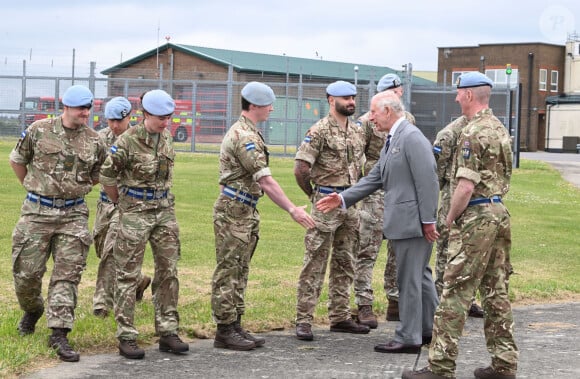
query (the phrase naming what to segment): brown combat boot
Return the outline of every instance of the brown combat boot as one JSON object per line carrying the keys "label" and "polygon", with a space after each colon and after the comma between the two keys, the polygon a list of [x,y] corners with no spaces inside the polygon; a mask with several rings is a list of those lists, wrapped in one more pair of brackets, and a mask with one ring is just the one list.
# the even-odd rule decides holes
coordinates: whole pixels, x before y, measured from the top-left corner
{"label": "brown combat boot", "polygon": [[503,374],[496,371],[493,367],[489,366],[484,368],[479,368],[474,371],[474,376],[479,379],[515,379],[517,375],[513,374]]}
{"label": "brown combat boot", "polygon": [[80,360],[80,355],[72,349],[68,342],[67,335],[70,330],[65,328],[53,328],[52,334],[49,338],[48,342],[48,346],[54,349],[58,355],[61,360],[68,362],[76,362]]}
{"label": "brown combat boot", "polygon": [[334,324],[331,324],[330,329],[331,332],[351,333],[356,334],[368,334],[370,330],[368,326],[355,323],[352,319],[348,319]]}
{"label": "brown combat boot", "polygon": [[399,315],[398,302],[397,300],[389,300],[388,303],[386,318],[387,321],[400,321]]}
{"label": "brown combat boot", "polygon": [[252,335],[247,331],[241,327],[241,315],[238,315],[237,321],[235,322],[234,323],[234,330],[239,334],[245,339],[254,342],[255,346],[258,347],[263,346],[265,343],[265,339],[262,337],[257,337]]}
{"label": "brown combat boot", "polygon": [[218,324],[217,332],[214,341],[214,347],[218,348],[222,348],[243,351],[250,350],[256,347],[254,342],[246,339],[241,335],[234,329],[234,323],[229,324]]}
{"label": "brown combat boot", "polygon": [[121,355],[129,359],[142,359],[145,355],[145,351],[138,347],[136,340],[120,340],[119,347],[118,345],[120,355]]}
{"label": "brown combat boot", "polygon": [[149,287],[151,282],[151,278],[145,275],[143,275],[142,279],[138,286],[136,290],[136,301],[138,302],[142,301],[144,294],[145,290]]}
{"label": "brown combat boot", "polygon": [[417,371],[405,370],[403,371],[402,375],[402,379],[449,379],[449,377],[438,375],[434,373],[431,371],[426,367]]}
{"label": "brown combat boot", "polygon": [[21,336],[32,334],[35,332],[35,326],[37,322],[42,316],[44,312],[44,307],[40,310],[35,312],[25,312],[19,323],[17,328]]}
{"label": "brown combat boot", "polygon": [[360,305],[358,308],[358,324],[365,325],[372,329],[377,329],[378,325],[377,319],[372,310],[372,305]]}
{"label": "brown combat boot", "polygon": [[169,334],[171,335],[162,336],[159,340],[159,350],[162,352],[171,352],[175,354],[186,353],[189,349],[189,344],[185,343],[175,334]]}
{"label": "brown combat boot", "polygon": [[296,324],[296,336],[298,340],[312,341],[313,339],[313,335],[311,327],[312,326],[308,323],[300,323]]}

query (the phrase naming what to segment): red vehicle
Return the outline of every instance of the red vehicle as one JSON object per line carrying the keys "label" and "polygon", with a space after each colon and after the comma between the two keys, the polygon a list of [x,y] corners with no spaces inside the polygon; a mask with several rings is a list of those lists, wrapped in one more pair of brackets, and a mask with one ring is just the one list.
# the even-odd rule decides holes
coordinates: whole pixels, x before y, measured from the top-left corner
{"label": "red vehicle", "polygon": [[[26,97],[23,105],[21,103],[21,108],[25,122],[25,126],[27,127],[34,122],[41,119],[56,117],[62,113],[63,105],[60,98],[57,103],[54,97]],[[102,116],[104,110],[103,103],[103,99],[95,99],[93,102],[93,127],[97,130],[106,126],[103,122],[104,118]]]}
{"label": "red vehicle", "polygon": [[24,103],[20,105],[21,111],[27,112],[21,115],[24,119],[26,128],[27,127],[34,122],[41,119],[56,117],[62,112],[63,106],[62,101],[55,102],[54,97],[26,97]]}

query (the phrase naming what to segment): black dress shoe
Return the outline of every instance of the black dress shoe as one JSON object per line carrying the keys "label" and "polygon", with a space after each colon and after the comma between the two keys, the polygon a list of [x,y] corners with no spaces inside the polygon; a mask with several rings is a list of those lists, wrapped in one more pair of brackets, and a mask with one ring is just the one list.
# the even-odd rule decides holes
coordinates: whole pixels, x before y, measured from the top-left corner
{"label": "black dress shoe", "polygon": [[472,303],[468,312],[468,316],[470,317],[477,318],[483,318],[484,316],[484,311],[480,306],[475,303]]}
{"label": "black dress shoe", "polygon": [[313,334],[311,329],[311,325],[307,323],[298,323],[296,326],[296,335],[297,339],[302,340],[310,341],[313,340]]}
{"label": "black dress shoe", "polygon": [[392,340],[384,344],[379,344],[374,347],[375,352],[398,354],[396,353],[416,354],[419,353],[421,349],[421,345],[406,345]]}

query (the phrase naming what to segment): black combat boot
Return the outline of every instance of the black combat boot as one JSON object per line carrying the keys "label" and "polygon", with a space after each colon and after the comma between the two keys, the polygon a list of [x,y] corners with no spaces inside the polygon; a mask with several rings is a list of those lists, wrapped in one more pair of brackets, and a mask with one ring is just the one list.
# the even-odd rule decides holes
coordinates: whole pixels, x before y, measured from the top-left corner
{"label": "black combat boot", "polygon": [[68,342],[67,335],[70,329],[64,328],[53,328],[52,334],[49,338],[48,343],[49,347],[53,348],[56,352],[61,360],[68,362],[76,362],[80,360],[80,355],[72,349]]}
{"label": "black combat boot", "polygon": [[254,342],[246,339],[237,332],[234,327],[234,323],[229,324],[218,324],[217,332],[215,338],[214,343],[214,347],[221,348],[244,351],[246,350],[250,350],[256,347]]}
{"label": "black combat boot", "polygon": [[234,323],[234,327],[235,331],[239,334],[245,339],[254,342],[254,343],[256,347],[263,346],[265,343],[265,339],[261,337],[257,337],[252,335],[247,331],[241,327],[241,315],[238,315],[237,321],[235,322]]}
{"label": "black combat boot", "polygon": [[44,311],[44,307],[40,310],[35,312],[25,312],[19,323],[17,328],[21,336],[32,334],[35,332],[35,326],[37,322],[41,317]]}

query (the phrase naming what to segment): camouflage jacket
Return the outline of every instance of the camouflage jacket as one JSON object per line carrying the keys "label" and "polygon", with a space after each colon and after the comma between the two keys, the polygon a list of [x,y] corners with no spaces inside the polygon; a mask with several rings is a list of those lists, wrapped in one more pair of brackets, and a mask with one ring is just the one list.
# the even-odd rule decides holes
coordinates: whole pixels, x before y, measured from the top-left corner
{"label": "camouflage jacket", "polygon": [[463,127],[467,125],[468,121],[465,116],[461,116],[447,125],[447,126],[438,132],[434,142],[433,149],[437,166],[437,172],[439,180],[440,190],[449,194],[450,188],[450,184],[452,177],[452,169],[453,161],[457,148],[458,139]]}
{"label": "camouflage jacket", "polygon": [[101,169],[100,180],[103,185],[110,186],[117,186],[121,189],[125,187],[145,188],[157,190],[169,190],[172,186],[175,153],[172,138],[169,131],[165,130],[161,133],[157,134],[158,138],[153,134],[148,133],[142,121],[136,126],[129,129],[116,139],[116,143],[110,147],[110,151]]}
{"label": "camouflage jacket", "polygon": [[365,142],[363,130],[348,120],[346,132],[341,129],[333,116],[329,115],[316,123],[307,131],[306,135],[297,152],[295,159],[307,161],[311,167],[311,179],[314,184],[325,186],[352,186],[360,179],[364,157]]}
{"label": "camouflage jacket", "polygon": [[224,137],[221,145],[220,156],[219,184],[226,185],[251,194],[254,196],[262,196],[262,192],[261,188],[257,182],[260,178],[272,175],[269,166],[269,154],[264,141],[260,133],[251,120],[244,116],[240,116],[237,122],[233,124]]}
{"label": "camouflage jacket", "polygon": [[27,167],[27,173],[22,184],[26,190],[43,196],[69,199],[82,197],[89,193],[99,178],[99,172],[107,150],[95,131],[86,126],[82,126],[76,129],[67,129],[62,126],[62,116],[36,121],[25,130],[10,155],[10,161]]}
{"label": "camouflage jacket", "polygon": [[497,195],[503,196],[508,193],[512,171],[512,153],[510,137],[506,128],[493,114],[492,110],[488,108],[477,113],[463,129],[458,141],[454,170],[455,174],[452,183],[452,190],[456,187],[457,179],[464,178],[476,183],[472,197],[475,198],[484,197],[488,198]]}

